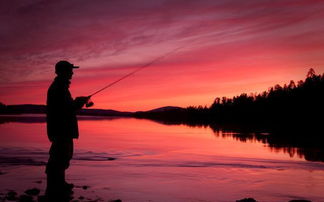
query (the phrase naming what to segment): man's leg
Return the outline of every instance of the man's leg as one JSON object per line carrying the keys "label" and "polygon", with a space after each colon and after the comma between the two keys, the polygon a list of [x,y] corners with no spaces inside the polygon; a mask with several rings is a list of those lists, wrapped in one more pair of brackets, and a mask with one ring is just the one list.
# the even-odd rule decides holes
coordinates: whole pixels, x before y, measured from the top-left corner
{"label": "man's leg", "polygon": [[71,193],[71,187],[68,191],[66,186],[65,185],[65,171],[69,166],[69,162],[72,157],[70,153],[71,147],[72,144],[72,151],[73,149],[73,141],[68,139],[69,140],[63,139],[65,140],[59,140],[52,142],[52,144],[50,150],[50,156],[46,167],[47,181],[47,187],[46,194],[49,196],[57,197],[59,194],[59,196],[68,195]]}
{"label": "man's leg", "polygon": [[65,160],[64,167],[65,165],[64,174],[64,184],[66,189],[71,190],[73,189],[74,185],[67,182],[66,181],[65,174],[65,170],[69,169],[70,163],[71,158],[72,160],[74,147],[73,143],[73,139],[70,139],[66,141],[66,146],[65,144],[66,152]]}

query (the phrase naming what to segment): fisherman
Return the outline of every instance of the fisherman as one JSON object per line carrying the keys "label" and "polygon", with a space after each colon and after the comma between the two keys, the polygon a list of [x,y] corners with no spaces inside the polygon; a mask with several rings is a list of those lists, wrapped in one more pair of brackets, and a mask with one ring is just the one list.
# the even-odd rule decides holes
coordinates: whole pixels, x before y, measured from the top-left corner
{"label": "fisherman", "polygon": [[[72,98],[69,90],[70,82],[72,78],[74,68],[80,68],[66,61],[59,61],[55,66],[56,77],[48,89],[47,100],[47,133],[48,137],[51,142],[51,146],[49,152],[49,159],[46,167],[47,181],[46,195],[50,198],[54,198],[61,197],[68,196],[72,193],[73,185],[66,182],[65,177],[65,171],[69,166],[73,153],[73,139],[77,139],[79,135],[78,130],[78,125],[76,116],[76,112],[79,110],[88,102],[89,98],[85,96],[74,99]],[[63,202],[63,199],[59,200]]]}

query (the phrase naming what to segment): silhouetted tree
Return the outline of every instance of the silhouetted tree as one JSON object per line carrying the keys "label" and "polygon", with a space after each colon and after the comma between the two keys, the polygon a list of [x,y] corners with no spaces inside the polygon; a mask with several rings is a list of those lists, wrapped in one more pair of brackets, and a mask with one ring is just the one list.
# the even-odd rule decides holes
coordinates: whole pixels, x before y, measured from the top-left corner
{"label": "silhouetted tree", "polygon": [[312,77],[316,76],[315,71],[313,68],[309,68],[311,69],[309,70],[306,77],[308,78],[312,78]]}
{"label": "silhouetted tree", "polygon": [[292,80],[291,80],[288,86],[288,89],[291,90],[296,88],[295,82]]}

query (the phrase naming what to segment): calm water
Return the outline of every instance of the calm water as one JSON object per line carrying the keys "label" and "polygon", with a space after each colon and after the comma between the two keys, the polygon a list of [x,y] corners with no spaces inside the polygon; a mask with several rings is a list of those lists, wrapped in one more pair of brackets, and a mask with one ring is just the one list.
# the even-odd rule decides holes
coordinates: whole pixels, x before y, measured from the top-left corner
{"label": "calm water", "polygon": [[[195,128],[182,125],[164,125],[147,120],[129,119],[121,119],[103,120],[79,120],[80,139],[75,141],[75,157],[67,174],[68,180],[79,186],[88,185],[89,190],[75,189],[75,196],[84,196],[92,198],[113,199],[120,199],[124,201],[233,201],[251,196],[259,201],[288,201],[294,199],[306,199],[316,201],[324,201],[324,163],[307,161],[299,154],[283,149],[273,149],[266,145],[253,139],[243,142],[222,130],[216,134],[209,128]],[[50,145],[45,134],[45,123],[24,123],[13,122],[0,124],[0,169],[1,175],[0,192],[5,193],[9,188],[21,192],[27,188],[38,187],[43,193],[45,186],[44,162],[48,161],[47,151]]]}

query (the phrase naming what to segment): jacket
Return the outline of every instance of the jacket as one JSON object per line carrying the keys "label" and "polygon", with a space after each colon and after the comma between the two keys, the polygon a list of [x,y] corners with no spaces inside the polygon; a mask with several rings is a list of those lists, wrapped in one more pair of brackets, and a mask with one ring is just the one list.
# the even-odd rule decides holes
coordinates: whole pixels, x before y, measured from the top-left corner
{"label": "jacket", "polygon": [[53,141],[57,139],[63,139],[67,138],[69,139],[74,138],[78,138],[79,136],[77,119],[76,115],[76,111],[82,107],[74,101],[70,93],[69,89],[70,81],[59,77],[56,77],[53,82],[50,86],[47,93],[46,119],[47,123],[47,134],[50,141]]}

